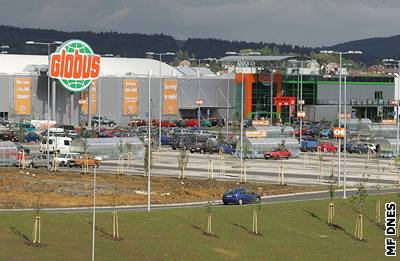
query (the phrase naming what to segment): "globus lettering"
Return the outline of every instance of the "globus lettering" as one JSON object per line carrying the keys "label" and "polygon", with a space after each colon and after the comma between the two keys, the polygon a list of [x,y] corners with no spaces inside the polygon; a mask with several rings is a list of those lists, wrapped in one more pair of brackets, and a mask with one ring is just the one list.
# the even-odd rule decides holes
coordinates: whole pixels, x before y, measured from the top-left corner
{"label": "globus lettering", "polygon": [[62,50],[61,54],[53,54],[51,57],[51,68],[50,75],[52,78],[63,79],[97,79],[99,75],[100,71],[100,55],[92,55],[80,54],[79,50],[75,49],[74,54],[66,54],[66,50]]}
{"label": "globus lettering", "polygon": [[95,54],[89,45],[83,41],[79,40],[68,40],[59,47],[56,52],[51,55],[50,60],[50,65],[49,74],[51,78],[57,79],[62,86],[71,91],[77,92],[82,91],[89,87],[92,83],[92,81],[98,78],[100,74],[100,56]]}

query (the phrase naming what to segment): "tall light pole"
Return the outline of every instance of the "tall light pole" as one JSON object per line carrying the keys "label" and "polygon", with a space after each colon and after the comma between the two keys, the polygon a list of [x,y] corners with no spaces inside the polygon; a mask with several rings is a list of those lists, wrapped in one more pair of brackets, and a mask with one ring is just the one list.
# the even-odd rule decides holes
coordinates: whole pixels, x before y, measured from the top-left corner
{"label": "tall light pole", "polygon": [[[399,157],[399,152],[400,148],[399,141],[400,134],[399,133],[400,126],[399,121],[399,95],[400,89],[397,89],[397,94],[395,91],[396,97],[396,124],[397,128],[396,139],[396,157]],[[397,63],[399,75],[400,75],[400,60],[390,59],[383,59],[383,62],[386,63]]]}
{"label": "tall light pole", "polygon": [[147,167],[148,171],[147,176],[148,174],[148,200],[147,209],[149,213],[151,209],[151,75],[152,73],[150,69],[148,72],[148,152],[147,154],[148,158]]}
{"label": "tall light pole", "polygon": [[343,179],[344,177],[343,184],[343,198],[347,198],[346,193],[347,173],[347,151],[346,147],[347,141],[347,99],[347,78],[345,74],[344,79],[344,120],[344,130],[345,128],[344,137],[344,172]]}
{"label": "tall light pole", "polygon": [[95,259],[95,236],[96,224],[95,226],[96,220],[96,173],[97,167],[96,169],[96,164],[94,164],[93,177],[93,205],[92,224],[92,261],[96,260]]}
{"label": "tall light pole", "polygon": [[197,61],[198,63],[197,75],[198,83],[198,100],[199,102],[197,115],[198,123],[198,127],[201,127],[201,108],[200,99],[201,95],[200,94],[201,90],[200,79],[200,73],[201,61],[211,61],[217,59],[215,58],[207,58],[199,59],[191,58],[188,60],[193,61]]}
{"label": "tall light pole", "polygon": [[[327,54],[339,54],[339,92],[338,113],[338,125],[339,129],[341,127],[341,123],[340,121],[342,110],[341,106],[342,100],[341,96],[342,94],[342,56],[345,55],[349,54],[353,55],[358,54],[362,54],[362,52],[360,51],[344,51],[346,52],[327,50],[321,50],[320,53]],[[339,137],[338,152],[338,184],[340,187],[341,167],[341,140]],[[346,186],[347,172],[346,167],[344,173],[343,192],[343,198],[346,198]],[[344,117],[345,124],[347,127],[347,118],[345,114]],[[346,139],[344,142],[344,150],[346,150]],[[346,100],[345,103],[346,105]],[[346,133],[346,128],[345,131]]]}
{"label": "tall light pole", "polygon": [[[48,168],[50,164],[49,147],[49,139],[50,135],[49,131],[50,111],[50,88],[51,84],[50,71],[50,60],[51,46],[54,45],[60,45],[64,42],[58,41],[48,42],[44,42],[26,41],[26,44],[31,45],[43,45],[47,46],[48,52],[47,51],[48,57],[48,80],[47,85],[48,83],[47,90],[47,95],[48,93],[47,100],[47,166]],[[53,105],[53,116],[55,116],[55,109]]]}
{"label": "tall light pole", "polygon": [[227,93],[226,110],[226,139],[228,139],[229,135],[229,112],[230,100],[229,102],[230,98],[230,82],[229,77],[228,75],[227,84]]}
{"label": "tall light pole", "polygon": [[161,133],[162,109],[162,96],[163,96],[162,92],[163,88],[162,79],[162,73],[161,69],[162,69],[161,65],[162,61],[162,56],[173,56],[176,54],[173,52],[167,52],[161,53],[163,52],[158,53],[154,52],[146,52],[146,55],[151,55],[149,56],[155,55],[159,56],[159,75],[160,81],[159,100],[159,136],[158,151],[160,151],[161,147]]}
{"label": "tall light pole", "polygon": [[[245,61],[244,56],[247,55],[260,55],[260,53],[258,52],[241,53],[233,52],[226,52],[227,55],[240,55],[241,57],[241,64],[242,68],[241,77],[241,111],[240,132],[240,156],[241,182],[243,182],[243,135],[244,109],[244,59]],[[244,182],[246,182],[246,177],[244,177]]]}
{"label": "tall light pole", "polygon": [[[97,109],[98,113],[98,121],[99,123],[97,127],[98,127],[98,132],[102,131],[101,130],[100,118],[101,112],[100,114],[101,96],[101,92],[100,88],[101,80],[101,74],[98,79],[96,89],[97,89],[98,99]],[[109,53],[101,55],[101,57],[114,57],[114,55]]]}
{"label": "tall light pole", "polygon": [[7,54],[8,53],[7,49],[11,48],[7,45],[1,45],[0,47],[1,51],[0,54]]}
{"label": "tall light pole", "polygon": [[[300,95],[299,93],[300,101],[300,111],[303,111],[303,61],[301,61],[300,64]],[[299,134],[300,140],[300,144],[302,144],[302,140],[303,124],[303,118],[300,118],[300,130]],[[298,102],[299,104],[299,101]]]}

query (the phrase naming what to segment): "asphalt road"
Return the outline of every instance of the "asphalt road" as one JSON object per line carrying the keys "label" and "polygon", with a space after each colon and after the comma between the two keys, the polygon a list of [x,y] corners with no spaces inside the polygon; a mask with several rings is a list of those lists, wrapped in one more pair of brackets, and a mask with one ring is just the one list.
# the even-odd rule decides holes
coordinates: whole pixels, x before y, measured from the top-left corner
{"label": "asphalt road", "polygon": [[[291,202],[318,200],[329,199],[330,197],[328,191],[323,191],[321,192],[312,192],[288,194],[262,197],[261,204],[269,204]],[[179,209],[184,208],[199,208],[207,206],[209,202],[194,202],[190,203],[164,204],[155,204],[151,206],[151,210]],[[138,205],[134,206],[120,206],[115,208],[111,207],[97,207],[95,211],[102,212],[107,212],[116,210],[121,211],[147,211],[147,205]],[[92,211],[93,207],[82,207],[78,208],[42,208],[41,211],[51,212],[66,213],[85,212]],[[387,194],[393,194],[393,200],[400,195],[400,188],[394,189],[386,189],[378,190],[374,189],[368,190],[368,195]],[[0,212],[11,212],[34,211],[34,209],[0,209]],[[221,200],[211,201],[212,205],[227,207],[231,206],[224,206]],[[335,192],[335,198],[343,198],[343,191],[341,190]],[[354,190],[347,190],[347,198],[349,198],[357,192]]]}

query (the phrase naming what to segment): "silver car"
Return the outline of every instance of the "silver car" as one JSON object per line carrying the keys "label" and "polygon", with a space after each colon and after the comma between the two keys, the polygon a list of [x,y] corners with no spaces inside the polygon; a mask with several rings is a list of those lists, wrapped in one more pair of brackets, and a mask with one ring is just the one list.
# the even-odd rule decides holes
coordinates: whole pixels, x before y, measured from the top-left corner
{"label": "silver car", "polygon": [[30,168],[46,167],[51,167],[52,161],[52,156],[51,154],[49,160],[49,164],[48,166],[47,154],[37,154],[33,156],[31,157],[33,158],[28,158],[24,161],[26,161],[26,165]]}

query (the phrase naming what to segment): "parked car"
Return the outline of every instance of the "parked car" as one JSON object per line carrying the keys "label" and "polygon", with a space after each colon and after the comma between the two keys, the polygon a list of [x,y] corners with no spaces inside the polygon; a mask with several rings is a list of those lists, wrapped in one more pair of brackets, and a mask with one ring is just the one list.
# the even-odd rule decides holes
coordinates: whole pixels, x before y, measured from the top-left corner
{"label": "parked car", "polygon": [[48,133],[50,133],[50,136],[56,136],[61,137],[65,136],[65,130],[62,128],[51,128],[43,130],[41,134],[43,135],[41,136],[49,136]]}
{"label": "parked car", "polygon": [[99,132],[97,134],[97,138],[109,138],[113,137],[112,133],[104,131]]}
{"label": "parked car", "polygon": [[314,137],[318,135],[319,131],[317,128],[314,128],[310,127],[312,128],[307,128],[304,133],[309,136]]}
{"label": "parked car", "polygon": [[26,142],[38,142],[40,140],[40,136],[35,132],[30,132],[26,134],[25,133],[24,140]]}
{"label": "parked car", "polygon": [[164,145],[168,145],[170,144],[170,140],[168,135],[166,134],[162,134],[161,137],[161,144]]}
{"label": "parked car", "polygon": [[115,122],[113,120],[109,119],[106,117],[102,115],[98,116],[92,116],[92,120],[91,121],[93,126],[103,125],[107,125],[111,127],[115,126]]}
{"label": "parked car", "polygon": [[185,122],[182,120],[176,120],[175,123],[176,127],[181,127],[179,128],[185,127]]}
{"label": "parked car", "polygon": [[301,141],[300,150],[304,152],[307,151],[317,151],[318,146],[318,142],[315,140],[310,139],[308,140],[303,140]]}
{"label": "parked car", "polygon": [[337,151],[337,147],[331,143],[329,142],[324,142],[320,144],[319,147],[321,151],[330,152]]}
{"label": "parked car", "polygon": [[52,159],[52,158],[51,154],[48,161],[47,154],[37,154],[32,157],[29,157],[25,159],[26,165],[30,168],[36,168],[43,167],[48,168],[46,167],[51,167]]}
{"label": "parked car", "polygon": [[212,123],[208,120],[205,119],[201,120],[201,124],[199,124],[203,127],[212,127]]}
{"label": "parked car", "polygon": [[173,121],[163,120],[161,123],[161,127],[169,127],[167,128],[172,127],[176,127],[176,123]]}
{"label": "parked car", "polygon": [[192,153],[199,152],[203,154],[207,151],[207,146],[206,142],[196,142],[192,144],[191,143],[188,147],[188,150]]}
{"label": "parked car", "polygon": [[61,154],[56,157],[54,157],[55,162],[59,164],[61,166],[66,166],[68,165],[68,161],[79,156],[79,153],[65,153]]}
{"label": "parked car", "polygon": [[188,119],[184,121],[185,127],[194,127],[198,126],[198,122],[197,119]]}
{"label": "parked car", "polygon": [[221,149],[222,149],[223,153],[225,154],[229,154],[234,155],[236,151],[234,147],[232,146],[234,145],[228,144],[216,144],[214,145],[213,146],[213,151],[218,152],[218,154]]}
{"label": "parked car", "polygon": [[68,165],[70,168],[75,167],[79,167],[83,168],[86,163],[88,167],[93,167],[96,165],[97,169],[99,167],[101,160],[99,159],[94,158],[93,156],[88,154],[83,154],[85,155],[80,155],[69,160],[68,161]]}
{"label": "parked car", "polygon": [[304,136],[306,134],[307,130],[307,128],[303,127],[301,131],[300,132],[300,128],[296,129],[295,129],[294,133],[296,137],[297,135],[297,137],[301,135],[302,136]]}
{"label": "parked car", "polygon": [[74,130],[69,130],[66,132],[66,136],[72,139],[75,139],[79,137],[78,133]]}
{"label": "parked car", "polygon": [[370,150],[376,152],[377,150],[377,146],[376,145],[371,143],[368,143],[366,144]]}
{"label": "parked car", "polygon": [[10,128],[11,124],[9,121],[4,119],[0,118],[0,125],[1,125],[7,128]]}
{"label": "parked car", "polygon": [[245,203],[250,203],[259,202],[261,199],[260,195],[247,188],[241,187],[237,187],[239,188],[229,189],[224,192],[222,200],[225,205],[230,204],[237,204],[241,205]]}
{"label": "parked car", "polygon": [[182,147],[186,148],[195,142],[196,140],[195,136],[192,134],[174,134],[171,136],[170,143],[170,144],[173,150],[175,150],[178,148]]}
{"label": "parked car", "polygon": [[36,130],[35,126],[32,123],[28,122],[17,122],[19,123],[15,123],[13,127],[16,129],[18,129],[22,128],[24,131],[25,132],[35,132]]}
{"label": "parked car", "polygon": [[[356,146],[358,146],[352,142],[347,142],[346,145],[346,149],[348,152],[349,148]],[[344,150],[344,145],[345,144],[341,143],[341,149],[340,149],[342,153]]]}
{"label": "parked car", "polygon": [[289,150],[285,149],[276,149],[276,150],[269,152],[265,152],[264,155],[265,159],[287,159],[291,157],[292,157],[292,153]]}
{"label": "parked car", "polygon": [[361,154],[364,153],[368,153],[369,148],[368,148],[367,144],[359,144],[355,146],[353,146],[348,148],[347,150],[350,154],[355,153]]}
{"label": "parked car", "polygon": [[74,131],[75,129],[76,128],[72,125],[59,125],[58,128],[65,129],[63,130],[67,133],[69,131]]}
{"label": "parked car", "polygon": [[10,131],[5,131],[7,132],[1,132],[0,135],[0,140],[7,141],[16,141],[17,138],[14,132]]}
{"label": "parked car", "polygon": [[320,131],[319,136],[322,138],[331,138],[333,137],[333,133],[332,133],[331,129],[324,129]]}
{"label": "parked car", "polygon": [[128,122],[128,126],[131,127],[146,126],[147,124],[145,120],[137,117],[135,117],[131,119],[132,120]]}
{"label": "parked car", "polygon": [[225,120],[223,119],[218,119],[214,117],[210,117],[209,120],[210,121],[212,126],[217,126],[221,127],[225,126]]}

